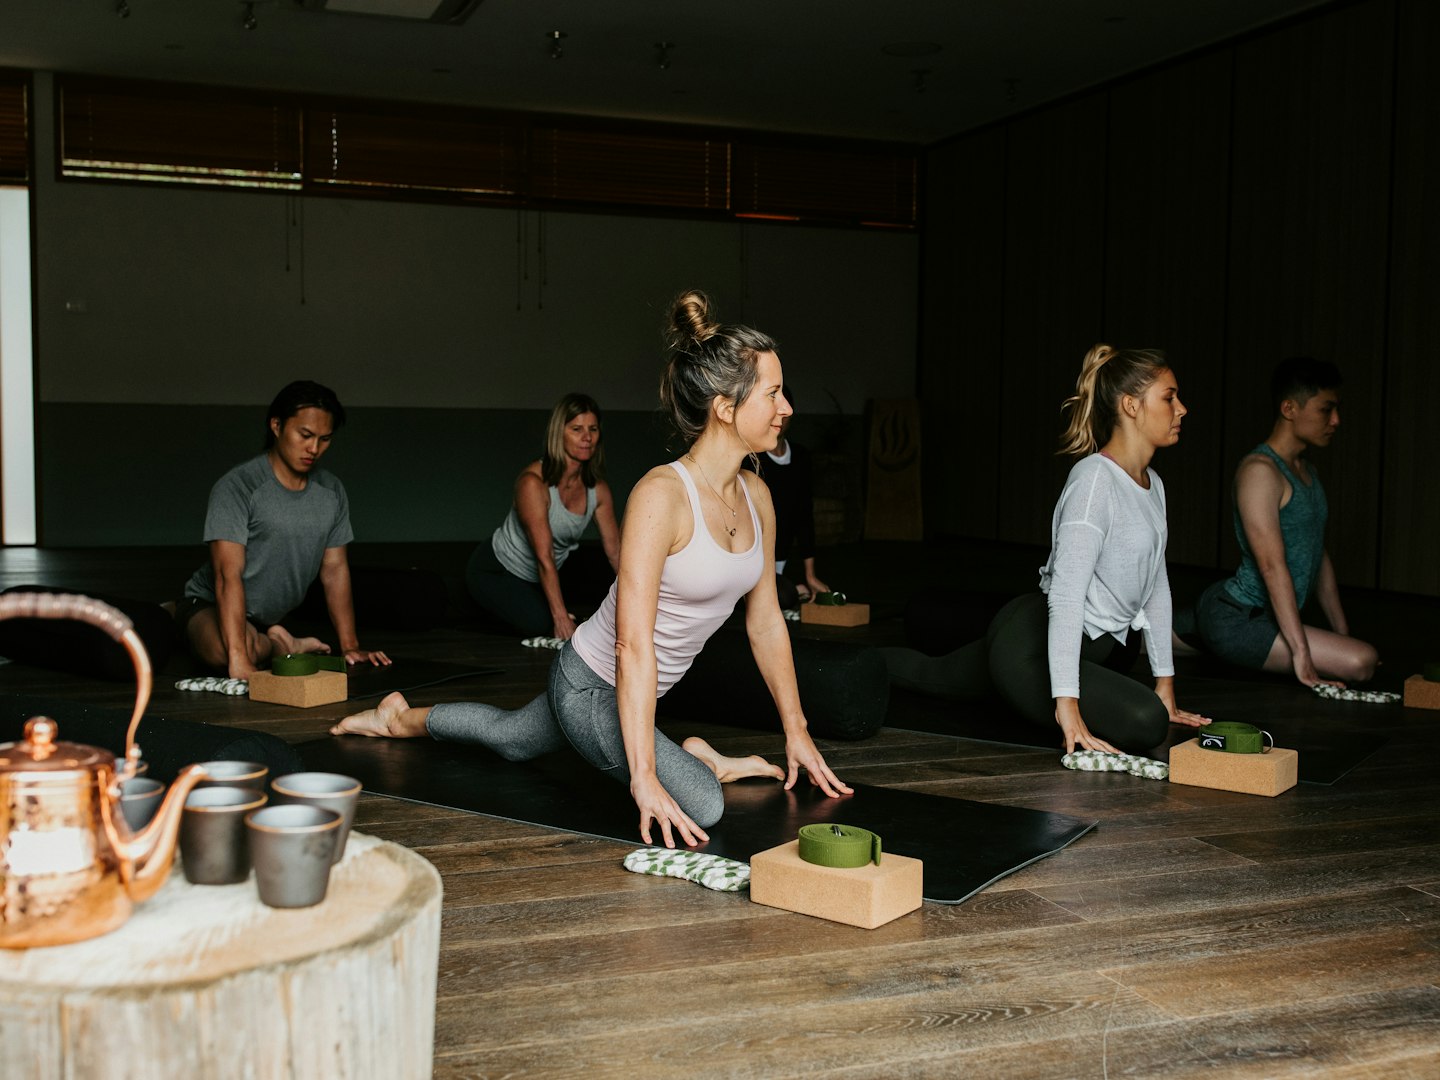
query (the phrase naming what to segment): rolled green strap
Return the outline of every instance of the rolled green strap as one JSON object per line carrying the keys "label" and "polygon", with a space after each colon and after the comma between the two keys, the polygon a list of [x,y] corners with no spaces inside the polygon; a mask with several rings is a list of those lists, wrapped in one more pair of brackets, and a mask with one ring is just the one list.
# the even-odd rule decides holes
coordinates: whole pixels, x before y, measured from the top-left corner
{"label": "rolled green strap", "polygon": [[1231,753],[1254,754],[1268,751],[1275,743],[1270,734],[1251,724],[1238,722],[1215,721],[1199,729],[1197,737],[1200,748]]}
{"label": "rolled green strap", "polygon": [[320,654],[315,656],[319,671],[346,672],[346,661],[344,656]]}
{"label": "rolled green strap", "polygon": [[1426,681],[1435,682],[1440,682],[1440,662],[1428,662],[1423,665],[1422,672],[1423,677]]}
{"label": "rolled green strap", "polygon": [[802,860],[812,864],[837,868],[857,868],[873,862],[877,865],[881,863],[882,848],[880,836],[865,829],[835,824],[810,824],[799,829],[799,855]]}
{"label": "rolled green strap", "polygon": [[843,606],[847,603],[847,599],[844,593],[838,590],[817,592],[812,599],[817,605],[826,606]]}
{"label": "rolled green strap", "polygon": [[313,654],[289,654],[281,656],[277,656],[272,659],[271,670],[275,676],[302,676],[316,674],[319,670],[319,661],[317,656]]}

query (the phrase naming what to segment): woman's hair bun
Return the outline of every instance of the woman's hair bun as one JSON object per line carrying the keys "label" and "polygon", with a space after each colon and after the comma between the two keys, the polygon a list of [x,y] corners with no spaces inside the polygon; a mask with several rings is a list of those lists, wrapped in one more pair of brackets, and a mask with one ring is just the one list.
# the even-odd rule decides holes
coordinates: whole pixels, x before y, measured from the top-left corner
{"label": "woman's hair bun", "polygon": [[674,347],[681,347],[690,342],[698,343],[706,341],[716,333],[720,327],[710,319],[711,303],[708,296],[701,290],[689,290],[678,297],[674,303],[671,314],[671,332]]}

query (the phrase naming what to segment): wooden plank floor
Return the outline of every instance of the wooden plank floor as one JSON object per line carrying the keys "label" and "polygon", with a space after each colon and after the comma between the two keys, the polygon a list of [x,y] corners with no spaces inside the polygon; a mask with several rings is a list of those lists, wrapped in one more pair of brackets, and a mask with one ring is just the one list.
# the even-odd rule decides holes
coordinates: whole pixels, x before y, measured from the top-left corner
{"label": "wooden plank floor", "polygon": [[[1356,731],[1389,740],[1335,786],[1303,785],[1273,800],[1058,768],[1057,753],[904,731],[904,714],[868,743],[826,745],[830,760],[851,780],[1099,818],[1098,830],[955,908],[934,905],[868,933],[766,908],[686,883],[631,875],[618,865],[630,846],[398,800],[366,796],[356,827],[420,851],[440,869],[446,886],[437,1014],[436,1076],[855,1077],[1434,1077],[1440,1074],[1440,784],[1436,784],[1439,714],[1388,706],[1320,705]],[[0,550],[0,583],[41,582],[160,600],[177,591],[200,549],[105,552]],[[364,635],[393,653],[505,667],[485,685],[487,700],[519,704],[539,690],[550,657],[463,622],[425,633]],[[257,728],[297,741],[321,736],[343,706],[300,712],[212,695],[181,694],[160,679],[152,713]],[[1309,715],[1318,703],[1287,681],[1180,680],[1182,698],[1213,710],[1237,701],[1276,718]],[[128,687],[0,665],[0,690],[123,705]],[[1366,594],[1392,634],[1435,633],[1433,601]],[[848,574],[898,604],[903,579],[890,552],[852,553]],[[464,552],[444,545],[430,551],[369,549],[370,560],[401,565],[431,556],[455,577]],[[779,755],[779,736],[711,728],[722,747]],[[891,644],[901,635],[895,618],[849,634]],[[426,702],[459,696],[441,686]],[[997,562],[1029,561],[998,550]]]}

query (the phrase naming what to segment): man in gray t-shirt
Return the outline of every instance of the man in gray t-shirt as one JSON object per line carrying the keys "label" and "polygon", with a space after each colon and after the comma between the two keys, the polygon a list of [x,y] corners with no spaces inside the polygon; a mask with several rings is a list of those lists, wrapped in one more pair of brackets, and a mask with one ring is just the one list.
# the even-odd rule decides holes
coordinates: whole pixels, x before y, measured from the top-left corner
{"label": "man in gray t-shirt", "polygon": [[348,662],[390,663],[384,653],[362,649],[357,640],[346,547],[353,538],[345,489],[337,478],[315,466],[345,416],[333,391],[310,381],[288,385],[270,405],[265,453],[230,470],[215,485],[209,498],[203,538],[211,550],[211,563],[199,568],[188,582],[177,613],[193,652],[205,663],[244,679],[276,653],[329,652],[331,647],[315,638],[295,638],[280,623],[301,602],[313,581],[319,577],[341,649]]}

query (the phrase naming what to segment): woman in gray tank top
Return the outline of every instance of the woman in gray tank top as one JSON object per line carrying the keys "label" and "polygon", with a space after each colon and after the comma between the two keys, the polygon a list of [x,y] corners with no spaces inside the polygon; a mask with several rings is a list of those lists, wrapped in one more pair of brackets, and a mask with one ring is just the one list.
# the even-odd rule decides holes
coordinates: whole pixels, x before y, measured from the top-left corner
{"label": "woman in gray tank top", "polygon": [[619,565],[619,533],[611,490],[603,478],[600,407],[589,395],[571,392],[554,405],[548,425],[545,455],[524,468],[517,479],[511,511],[499,528],[473,551],[466,569],[466,584],[476,603],[524,636],[551,636],[568,641],[577,627],[564,586],[580,587],[579,574],[561,575],[592,519],[598,528],[609,569],[589,576],[606,578],[598,584],[604,589]]}
{"label": "woman in gray tank top", "polygon": [[[509,711],[481,703],[451,703],[415,708],[396,692],[374,709],[343,719],[331,733],[394,737],[421,736],[482,745],[511,760],[526,760],[571,744],[593,767],[627,787],[639,812],[639,833],[650,844],[655,827],[666,845],[701,843],[725,809],[721,784],[744,777],[768,777],[793,788],[801,774],[832,798],[852,792],[834,775],[811,738],[799,697],[788,631],[776,597],[774,566],[775,513],[764,482],[739,468],[746,455],[774,448],[789,406],[783,397],[781,367],[773,340],[747,327],[713,323],[705,294],[689,291],[672,309],[670,361],[662,378],[661,400],[688,448],[682,459],[650,470],[629,495],[618,578],[597,613],[582,625],[552,663],[547,692],[521,708]],[[757,757],[727,757],[695,736],[678,745],[655,727],[656,701],[682,674],[743,596],[747,632],[757,666],[772,695],[785,733],[785,766]]]}

